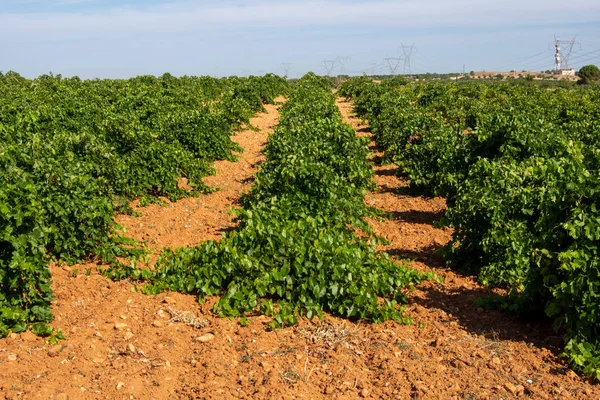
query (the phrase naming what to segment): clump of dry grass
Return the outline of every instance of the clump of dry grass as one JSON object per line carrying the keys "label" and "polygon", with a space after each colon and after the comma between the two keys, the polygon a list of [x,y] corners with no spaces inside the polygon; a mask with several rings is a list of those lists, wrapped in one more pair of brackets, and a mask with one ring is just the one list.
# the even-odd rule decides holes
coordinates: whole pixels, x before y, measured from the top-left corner
{"label": "clump of dry grass", "polygon": [[298,382],[303,380],[303,378],[297,373],[292,369],[289,369],[280,374],[280,378],[283,383],[290,385],[292,385]]}
{"label": "clump of dry grass", "polygon": [[312,344],[320,343],[324,343],[330,346],[347,341],[353,333],[345,323],[334,324],[327,322],[323,322],[317,325],[306,327],[300,327],[296,328],[296,333],[301,337],[302,337]]}
{"label": "clump of dry grass", "polygon": [[208,324],[208,322],[196,316],[193,312],[187,311],[181,311],[173,309],[169,306],[167,309],[171,317],[169,321],[172,322],[181,322],[189,326],[199,329],[206,327]]}

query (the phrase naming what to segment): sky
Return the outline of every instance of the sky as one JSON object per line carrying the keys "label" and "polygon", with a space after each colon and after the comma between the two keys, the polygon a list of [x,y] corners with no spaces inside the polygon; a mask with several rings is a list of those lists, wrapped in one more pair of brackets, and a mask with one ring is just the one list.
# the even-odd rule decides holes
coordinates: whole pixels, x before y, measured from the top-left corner
{"label": "sky", "polygon": [[[590,63],[600,64],[600,0],[505,0],[499,1],[477,0],[276,0],[52,0],[0,0],[0,72],[12,70],[29,77],[50,73],[87,78],[125,78],[142,74],[205,75],[219,76],[240,75],[259,75],[269,72],[297,77],[311,70],[319,74],[361,74],[408,73],[477,71],[544,70],[553,68],[555,34],[565,41],[576,37],[571,54],[571,66],[577,68]],[[571,47],[563,43],[563,51]]]}

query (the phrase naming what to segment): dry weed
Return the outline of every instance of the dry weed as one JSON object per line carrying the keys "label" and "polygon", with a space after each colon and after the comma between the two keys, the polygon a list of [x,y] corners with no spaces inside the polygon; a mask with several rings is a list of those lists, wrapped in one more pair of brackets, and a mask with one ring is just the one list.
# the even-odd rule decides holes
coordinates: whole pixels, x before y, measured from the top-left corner
{"label": "dry weed", "polygon": [[317,325],[306,327],[300,327],[296,328],[296,333],[301,337],[313,344],[320,343],[324,343],[330,346],[347,341],[353,333],[345,323],[333,324],[327,322],[323,322]]}
{"label": "dry weed", "polygon": [[193,312],[187,311],[181,311],[173,309],[169,306],[167,309],[171,317],[169,321],[172,322],[181,322],[189,326],[199,329],[206,327],[208,324],[208,322],[196,316]]}

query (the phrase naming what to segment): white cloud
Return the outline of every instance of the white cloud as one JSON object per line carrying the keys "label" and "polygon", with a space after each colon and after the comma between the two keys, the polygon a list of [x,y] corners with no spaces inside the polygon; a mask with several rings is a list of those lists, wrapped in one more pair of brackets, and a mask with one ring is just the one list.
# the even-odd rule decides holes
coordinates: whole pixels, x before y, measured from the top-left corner
{"label": "white cloud", "polygon": [[[473,0],[454,0],[391,1],[387,0],[344,2],[339,0],[329,1],[281,1],[263,0],[245,4],[235,2],[175,1],[162,6],[125,7],[91,11],[15,14],[0,14],[0,41],[31,41],[65,39],[85,37],[119,37],[124,35],[157,34],[169,34],[223,30],[252,27],[268,27],[286,29],[315,25],[322,26],[354,25],[359,26],[403,26],[408,28],[453,27],[476,29],[482,27],[533,24],[539,25],[594,22],[600,18],[600,2],[587,0],[572,0],[568,3],[543,0],[507,0],[500,2]],[[94,0],[62,0],[62,2],[85,2]]]}
{"label": "white cloud", "polygon": [[97,3],[101,0],[53,0],[51,4],[48,4],[48,1],[44,0],[4,0],[2,5],[6,7],[9,6],[32,6],[37,4],[40,5],[55,7],[58,7],[84,4]]}

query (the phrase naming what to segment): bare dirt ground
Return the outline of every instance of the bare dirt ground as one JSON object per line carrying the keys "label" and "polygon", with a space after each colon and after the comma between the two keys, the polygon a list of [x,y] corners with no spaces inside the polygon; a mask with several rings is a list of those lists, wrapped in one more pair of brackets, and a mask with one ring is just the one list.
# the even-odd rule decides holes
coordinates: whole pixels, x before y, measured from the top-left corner
{"label": "bare dirt ground", "polygon": [[[476,309],[472,298],[487,292],[470,277],[465,277],[443,268],[435,251],[449,239],[451,232],[434,228],[432,223],[443,215],[444,199],[427,199],[400,194],[397,189],[405,185],[395,177],[393,167],[375,167],[378,192],[367,195],[367,203],[392,213],[393,219],[372,222],[374,229],[392,243],[384,248],[398,258],[412,258],[411,265],[423,271],[434,271],[447,279],[444,283],[425,283],[411,293],[407,313],[415,319],[412,325],[404,326],[391,322],[378,325],[350,322],[329,316],[323,322],[302,320],[299,326],[270,332],[265,328],[266,317],[251,317],[249,326],[243,327],[231,320],[216,317],[210,313],[214,298],[200,306],[194,296],[169,293],[149,297],[133,291],[131,281],[111,282],[95,272],[95,265],[53,268],[55,327],[63,329],[67,338],[54,346],[28,332],[0,340],[0,398],[87,399],[227,399],[231,398],[262,399],[324,398],[341,399],[371,398],[378,399],[507,399],[519,397],[541,399],[600,399],[600,390],[568,370],[558,357],[561,340],[546,323],[518,321],[501,313]],[[278,116],[275,107],[271,107],[252,121],[261,131],[244,131],[234,138],[247,150],[236,163],[217,163],[218,174],[210,182],[224,190],[200,198],[183,200],[164,207],[154,206],[138,209],[144,216],[136,218],[123,217],[118,221],[128,227],[128,235],[147,241],[151,249],[196,244],[203,240],[216,238],[233,223],[227,211],[249,187],[255,164],[262,159],[259,152]],[[342,113],[364,136],[370,133],[351,114],[351,104],[339,101]]]}

